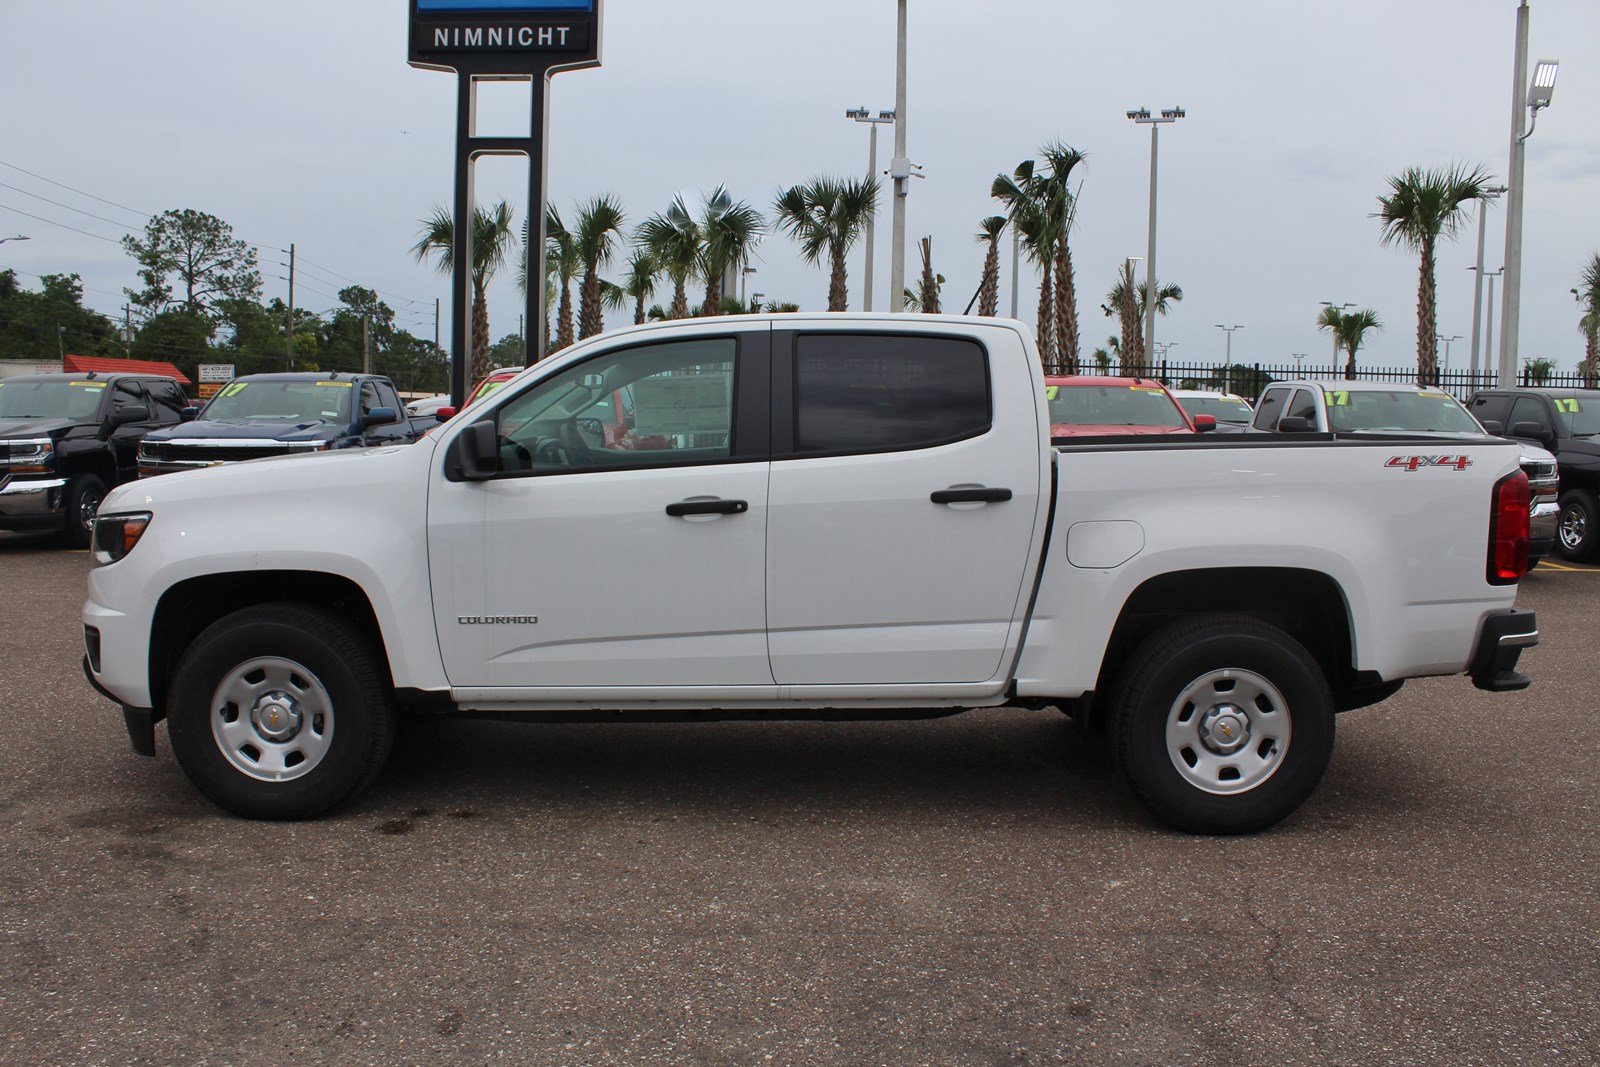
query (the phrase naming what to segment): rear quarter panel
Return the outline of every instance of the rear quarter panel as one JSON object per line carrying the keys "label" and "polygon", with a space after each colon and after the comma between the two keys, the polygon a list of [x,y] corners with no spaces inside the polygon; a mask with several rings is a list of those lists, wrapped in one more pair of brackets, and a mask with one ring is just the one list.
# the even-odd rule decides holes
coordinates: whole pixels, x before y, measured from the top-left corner
{"label": "rear quarter panel", "polygon": [[[1357,670],[1373,670],[1388,679],[1464,671],[1483,616],[1512,605],[1516,587],[1489,585],[1485,572],[1492,490],[1496,480],[1518,468],[1518,452],[1514,444],[1417,441],[1279,443],[1277,439],[1245,437],[1178,446],[1138,445],[1065,446],[1057,455],[1059,486],[1048,561],[1018,675],[1018,695],[1075,696],[1093,687],[1122,606],[1143,582],[1170,572],[1207,568],[1284,567],[1324,572],[1338,584],[1347,603]],[[1143,545],[1121,566],[1075,567],[1068,556],[1075,537],[1087,545],[1098,528],[1085,524],[1118,521],[1138,523]],[[1388,467],[1390,457],[1447,452],[1469,457],[1469,467]]]}

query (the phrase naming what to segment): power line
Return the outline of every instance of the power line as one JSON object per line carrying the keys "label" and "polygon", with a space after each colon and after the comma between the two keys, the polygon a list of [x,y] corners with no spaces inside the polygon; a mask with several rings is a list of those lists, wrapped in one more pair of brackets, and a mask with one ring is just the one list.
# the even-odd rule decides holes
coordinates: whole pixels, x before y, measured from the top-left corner
{"label": "power line", "polygon": [[120,240],[107,237],[82,230],[78,228],[26,212],[4,204],[0,204],[0,209],[8,210],[21,215],[87,236],[121,246]]}
{"label": "power line", "polygon": [[56,206],[85,215],[92,218],[109,223],[113,225],[126,227],[124,223],[114,220],[44,197],[21,188],[0,182],[0,187],[12,190]]}
{"label": "power line", "polygon": [[0,159],[0,165],[25,174],[52,185],[67,189],[75,193],[146,218],[154,217],[150,214],[94,195],[45,177]]}
{"label": "power line", "polygon": [[[126,293],[109,291],[83,285],[79,282],[79,288],[86,292],[94,292],[125,299]],[[4,268],[44,281],[45,276],[17,268]],[[71,274],[55,275],[56,277],[71,278]]]}

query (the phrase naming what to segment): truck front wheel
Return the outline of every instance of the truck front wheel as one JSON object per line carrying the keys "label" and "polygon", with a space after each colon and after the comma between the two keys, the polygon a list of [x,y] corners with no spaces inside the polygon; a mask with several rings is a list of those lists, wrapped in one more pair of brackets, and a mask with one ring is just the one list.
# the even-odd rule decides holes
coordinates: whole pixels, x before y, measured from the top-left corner
{"label": "truck front wheel", "polygon": [[68,489],[66,504],[66,523],[64,531],[65,539],[71,547],[81,549],[90,547],[95,518],[106,493],[105,483],[96,475],[83,474],[71,479]]}
{"label": "truck front wheel", "polygon": [[168,707],[169,734],[175,757],[196,786],[215,803],[243,817],[267,819],[301,819],[316,816],[348,800],[375,778],[390,751],[395,713],[392,696],[368,642],[344,620],[319,608],[293,603],[270,603],[235,611],[207,628],[183,655],[171,685]]}
{"label": "truck front wheel", "polygon": [[1248,617],[1212,616],[1173,623],[1152,635],[1137,647],[1123,671],[1113,702],[1112,725],[1117,756],[1136,793],[1164,823],[1187,832],[1209,834],[1249,833],[1272,825],[1294,812],[1315,788],[1330,760],[1334,735],[1334,702],[1321,668],[1303,646],[1283,630]]}

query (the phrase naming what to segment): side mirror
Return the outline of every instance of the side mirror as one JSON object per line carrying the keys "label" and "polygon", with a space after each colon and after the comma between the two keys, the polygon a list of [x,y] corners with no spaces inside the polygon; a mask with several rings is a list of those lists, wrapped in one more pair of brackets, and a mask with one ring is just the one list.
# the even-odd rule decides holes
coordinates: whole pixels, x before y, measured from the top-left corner
{"label": "side mirror", "polygon": [[1480,423],[1484,427],[1485,432],[1493,436],[1504,436],[1505,428],[1502,422],[1495,420],[1484,420]]}
{"label": "side mirror", "polygon": [[1215,416],[1204,414],[1193,415],[1193,422],[1198,433],[1209,433],[1215,431],[1217,426],[1217,420]]}
{"label": "side mirror", "polygon": [[451,480],[487,480],[499,472],[499,454],[497,430],[495,423],[491,421],[473,423],[456,437],[451,446],[452,453],[445,472]]}
{"label": "side mirror", "polygon": [[1542,444],[1553,443],[1555,436],[1552,431],[1535,422],[1529,421],[1523,421],[1511,425],[1509,437],[1537,441]]}
{"label": "side mirror", "polygon": [[147,418],[146,414],[130,408],[125,408],[112,411],[109,418],[110,426],[119,427],[143,421]]}
{"label": "side mirror", "polygon": [[450,406],[443,406],[436,410],[435,417],[438,423],[442,423],[447,422],[457,414],[457,408]]}
{"label": "side mirror", "polygon": [[377,407],[370,410],[363,415],[362,422],[364,427],[392,424],[399,421],[398,411],[391,407]]}
{"label": "side mirror", "polygon": [[1280,419],[1277,429],[1282,433],[1304,433],[1313,432],[1314,427],[1309,419],[1297,416],[1285,416]]}

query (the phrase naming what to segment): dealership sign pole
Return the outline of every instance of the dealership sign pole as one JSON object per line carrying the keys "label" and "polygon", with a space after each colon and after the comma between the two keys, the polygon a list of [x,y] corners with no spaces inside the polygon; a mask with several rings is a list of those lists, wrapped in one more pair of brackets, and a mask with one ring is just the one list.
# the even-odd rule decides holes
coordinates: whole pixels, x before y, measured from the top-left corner
{"label": "dealership sign pole", "polygon": [[[554,72],[600,66],[601,0],[410,0],[409,64],[417,67],[454,72],[458,77],[457,124],[454,178],[452,274],[451,402],[459,407],[466,397],[471,356],[471,283],[474,162],[486,155],[521,155],[529,158],[529,231],[526,327],[531,336],[525,350],[530,365],[543,355],[545,311],[544,258],[548,125],[548,80]],[[530,129],[527,137],[479,137],[475,130],[476,91],[479,81],[530,81],[533,87]]]}

